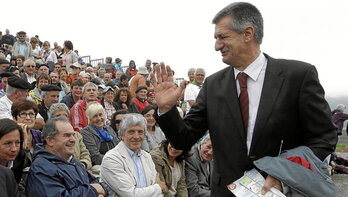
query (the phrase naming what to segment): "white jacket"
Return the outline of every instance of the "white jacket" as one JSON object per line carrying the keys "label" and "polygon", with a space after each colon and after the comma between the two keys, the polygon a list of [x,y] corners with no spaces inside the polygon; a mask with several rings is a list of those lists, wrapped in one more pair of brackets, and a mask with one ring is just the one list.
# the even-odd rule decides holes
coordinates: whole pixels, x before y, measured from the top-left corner
{"label": "white jacket", "polygon": [[134,166],[134,163],[126,149],[125,145],[122,140],[116,147],[109,151],[105,154],[101,166],[101,181],[106,183],[111,189],[110,194],[111,197],[115,196],[128,197],[159,197],[163,196],[162,191],[159,185],[155,183],[157,174],[155,166],[149,153],[141,150],[141,159],[143,166],[147,184],[149,186],[142,188],[137,188],[136,186],[138,182],[136,176],[136,170]]}

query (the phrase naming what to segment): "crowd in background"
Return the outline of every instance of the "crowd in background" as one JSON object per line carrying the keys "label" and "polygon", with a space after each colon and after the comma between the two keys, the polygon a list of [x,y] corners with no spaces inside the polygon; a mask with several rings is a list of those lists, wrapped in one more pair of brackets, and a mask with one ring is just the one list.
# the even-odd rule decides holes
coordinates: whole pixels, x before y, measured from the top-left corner
{"label": "crowd in background", "polygon": [[[30,37],[23,31],[18,32],[14,37],[7,28],[0,36],[0,159],[1,181],[11,183],[4,186],[0,184],[1,190],[10,191],[7,196],[38,196],[45,194],[51,196],[58,194],[76,196],[106,196],[110,195],[129,196],[132,192],[140,191],[141,196],[210,196],[211,173],[213,164],[212,147],[209,135],[206,136],[190,150],[176,150],[169,142],[154,118],[157,109],[153,84],[151,84],[150,75],[157,63],[147,59],[143,66],[138,66],[132,59],[127,66],[122,66],[122,58],[105,57],[105,64],[100,63],[95,66],[85,62],[80,58],[71,41],[65,41],[62,47],[55,41],[52,47],[49,41],[42,42],[38,36]],[[205,70],[200,68],[189,68],[188,73],[187,87],[178,101],[177,107],[182,118],[194,103],[205,78]],[[120,149],[127,150],[132,158],[131,164],[137,172],[133,175],[137,178],[131,189],[128,181],[117,179],[128,172],[122,165],[118,168],[110,167],[110,159],[119,158],[115,152]],[[135,138],[131,132],[133,122],[137,126],[142,126]],[[70,177],[62,176],[63,182],[57,181],[57,169],[62,170],[59,174],[65,174]],[[141,149],[132,149],[134,141],[140,142]],[[133,158],[133,153],[142,158],[140,162]],[[147,164],[154,169],[148,175]],[[85,169],[88,175],[77,175]],[[122,122],[124,117],[128,117],[130,122]],[[107,153],[109,160],[103,161]],[[8,173],[8,169],[12,169],[13,175]],[[152,159],[146,161],[146,156]],[[70,170],[71,165],[76,166]]]}

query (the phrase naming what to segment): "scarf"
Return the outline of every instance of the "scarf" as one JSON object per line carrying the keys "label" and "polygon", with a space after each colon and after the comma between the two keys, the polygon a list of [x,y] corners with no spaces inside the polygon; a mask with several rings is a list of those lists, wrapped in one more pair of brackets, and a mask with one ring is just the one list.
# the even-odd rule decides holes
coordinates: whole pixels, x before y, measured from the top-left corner
{"label": "scarf", "polygon": [[103,126],[103,129],[101,130],[94,126],[93,127],[97,132],[99,136],[100,140],[100,142],[111,142],[113,141],[113,137],[107,132],[107,126]]}
{"label": "scarf", "polygon": [[193,81],[192,84],[198,86],[199,88],[200,90],[202,86],[202,84],[195,81]]}

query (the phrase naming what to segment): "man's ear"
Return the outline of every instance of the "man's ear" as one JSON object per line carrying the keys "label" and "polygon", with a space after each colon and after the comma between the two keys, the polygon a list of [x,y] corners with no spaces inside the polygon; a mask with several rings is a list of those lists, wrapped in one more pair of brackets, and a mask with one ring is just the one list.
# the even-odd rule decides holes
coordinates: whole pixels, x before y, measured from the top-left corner
{"label": "man's ear", "polygon": [[52,136],[47,136],[44,140],[46,141],[46,145],[50,147],[52,147],[54,143],[54,138],[50,137]]}
{"label": "man's ear", "polygon": [[245,42],[249,42],[255,39],[254,37],[255,35],[255,31],[253,27],[249,26],[250,27],[247,27],[243,33],[244,39]]}

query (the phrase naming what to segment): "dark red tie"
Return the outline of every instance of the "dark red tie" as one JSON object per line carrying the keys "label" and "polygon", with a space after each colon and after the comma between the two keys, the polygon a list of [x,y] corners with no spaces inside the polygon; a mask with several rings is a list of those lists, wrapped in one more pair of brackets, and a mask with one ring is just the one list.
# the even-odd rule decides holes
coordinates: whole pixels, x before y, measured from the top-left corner
{"label": "dark red tie", "polygon": [[245,134],[246,136],[247,134],[249,117],[249,101],[247,87],[247,79],[248,77],[246,73],[240,72],[237,76],[237,78],[239,82],[240,88],[239,101],[240,107],[243,123]]}

